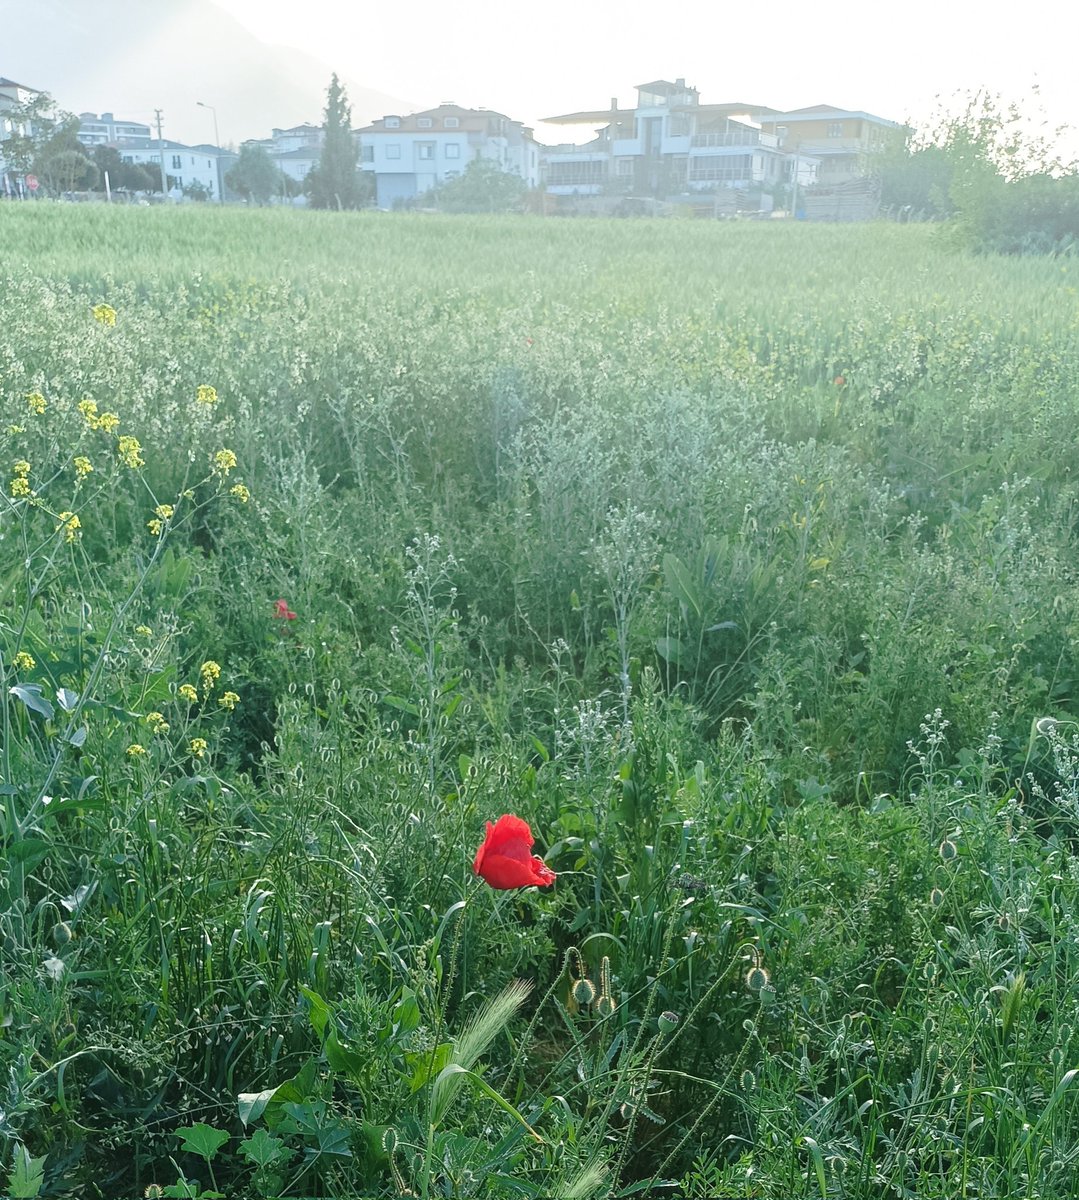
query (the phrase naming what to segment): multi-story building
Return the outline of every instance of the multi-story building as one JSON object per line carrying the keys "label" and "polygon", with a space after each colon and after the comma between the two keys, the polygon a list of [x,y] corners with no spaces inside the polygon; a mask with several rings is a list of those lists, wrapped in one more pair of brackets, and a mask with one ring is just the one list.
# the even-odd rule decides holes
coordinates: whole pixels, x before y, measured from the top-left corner
{"label": "multi-story building", "polygon": [[149,145],[151,138],[151,129],[149,125],[129,120],[116,119],[111,112],[99,114],[88,112],[79,114],[80,125],[76,136],[80,143],[90,148],[100,145],[118,147],[122,145]]}
{"label": "multi-story building", "polygon": [[159,172],[163,155],[168,194],[176,198],[183,194],[183,189],[195,185],[205,190],[211,199],[217,200],[222,194],[224,174],[239,157],[231,152],[206,144],[191,146],[166,139],[160,142],[155,139],[145,145],[122,145],[117,147],[124,162],[145,165],[155,174]]}
{"label": "multi-story building", "polygon": [[496,162],[503,171],[517,175],[532,189],[540,182],[540,148],[528,127],[500,113],[485,109],[468,109],[446,101],[435,108],[405,116],[390,114],[357,132],[361,169],[374,175],[378,207],[383,208],[421,196],[464,171],[470,161],[481,158]]}
{"label": "multi-story building", "polygon": [[775,133],[762,130],[761,119],[776,110],[744,103],[702,104],[697,90],[680,78],[673,82],[660,80],[637,86],[637,106],[621,110],[613,97],[609,108],[578,112],[547,118],[548,124],[598,124],[596,139],[582,146],[564,145],[548,149],[544,154],[546,191],[556,194],[596,195],[606,191],[654,196],[692,191],[712,190],[722,186],[748,188],[758,184],[765,187],[781,182],[787,172],[786,157]]}
{"label": "multi-story building", "polygon": [[271,137],[263,139],[250,139],[243,145],[263,147],[283,173],[293,182],[302,183],[319,159],[325,131],[319,126],[305,123],[287,129],[273,128]]}
{"label": "multi-story building", "polygon": [[822,186],[839,184],[863,177],[869,172],[873,157],[882,151],[890,138],[903,133],[905,128],[897,123],[863,111],[853,111],[822,104],[782,113],[772,111],[762,118],[762,128],[767,134],[776,136],[783,150],[797,160],[810,156],[819,163],[816,179]]}
{"label": "multi-story building", "polygon": [[27,103],[41,92],[6,78],[0,77],[0,189],[5,195],[24,194],[22,176],[17,176],[11,164],[5,160],[3,143],[10,137],[28,132],[25,122],[17,121],[9,115],[12,110]]}

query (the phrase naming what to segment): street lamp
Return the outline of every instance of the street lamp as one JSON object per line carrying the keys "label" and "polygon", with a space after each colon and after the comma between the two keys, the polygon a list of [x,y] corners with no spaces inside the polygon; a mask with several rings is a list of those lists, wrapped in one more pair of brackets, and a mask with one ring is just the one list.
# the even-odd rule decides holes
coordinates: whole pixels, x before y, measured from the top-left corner
{"label": "street lamp", "polygon": [[205,108],[211,111],[213,117],[215,136],[215,161],[218,185],[217,194],[218,202],[223,204],[223,184],[221,168],[220,152],[221,148],[216,110],[214,106],[198,101],[197,106]]}

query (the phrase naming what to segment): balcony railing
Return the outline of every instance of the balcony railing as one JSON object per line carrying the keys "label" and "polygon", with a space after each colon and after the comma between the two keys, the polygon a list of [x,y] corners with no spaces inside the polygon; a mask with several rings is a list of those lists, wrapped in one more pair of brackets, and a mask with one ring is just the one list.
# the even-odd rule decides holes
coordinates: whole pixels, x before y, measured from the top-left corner
{"label": "balcony railing", "polygon": [[730,132],[700,134],[694,135],[691,139],[691,145],[695,148],[717,148],[737,146],[775,145],[777,140],[773,135],[766,135],[755,130]]}

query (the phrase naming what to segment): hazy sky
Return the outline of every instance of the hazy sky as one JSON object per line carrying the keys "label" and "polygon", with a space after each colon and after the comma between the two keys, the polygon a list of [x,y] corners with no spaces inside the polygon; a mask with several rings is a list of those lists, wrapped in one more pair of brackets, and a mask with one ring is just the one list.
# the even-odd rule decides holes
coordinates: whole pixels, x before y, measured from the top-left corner
{"label": "hazy sky", "polygon": [[[365,85],[427,105],[444,100],[497,109],[529,123],[553,114],[606,105],[612,94],[628,104],[635,84],[658,78],[686,77],[707,102],[738,101],[784,108],[827,102],[896,119],[923,118],[935,110],[934,96],[985,87],[1023,101],[1036,83],[1051,124],[1079,125],[1079,3],[948,0],[800,0],[735,6],[714,0],[684,0],[677,4],[624,0],[620,3],[558,0],[527,6],[508,0],[411,0],[407,3],[356,3],[350,0],[216,0],[263,40],[299,46]],[[558,141],[559,130],[537,124],[540,141]]]}

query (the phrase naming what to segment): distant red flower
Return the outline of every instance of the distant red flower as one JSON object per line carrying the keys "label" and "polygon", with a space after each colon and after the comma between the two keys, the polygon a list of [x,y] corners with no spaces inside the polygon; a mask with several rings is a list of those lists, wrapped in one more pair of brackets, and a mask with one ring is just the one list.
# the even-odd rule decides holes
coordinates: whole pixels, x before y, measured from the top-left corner
{"label": "distant red flower", "polygon": [[530,886],[546,887],[553,884],[557,875],[538,857],[531,854],[534,839],[528,823],[511,813],[499,817],[496,823],[486,822],[486,837],[475,856],[473,870],[495,889],[504,890]]}
{"label": "distant red flower", "polygon": [[297,618],[297,614],[289,609],[288,604],[285,599],[278,599],[274,605],[274,617],[278,619],[289,620],[293,620]]}
{"label": "distant red flower", "polygon": [[845,376],[841,375],[837,375],[834,380],[834,385],[838,387],[843,387],[846,383]]}

